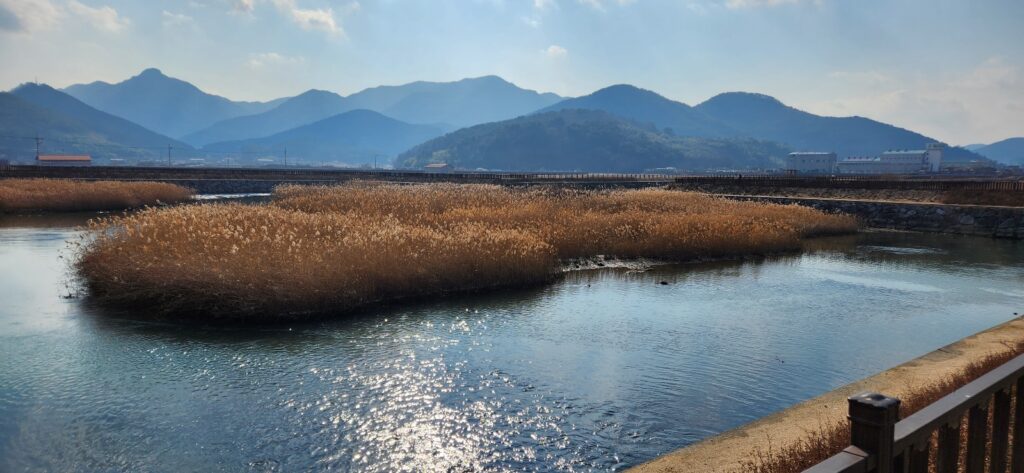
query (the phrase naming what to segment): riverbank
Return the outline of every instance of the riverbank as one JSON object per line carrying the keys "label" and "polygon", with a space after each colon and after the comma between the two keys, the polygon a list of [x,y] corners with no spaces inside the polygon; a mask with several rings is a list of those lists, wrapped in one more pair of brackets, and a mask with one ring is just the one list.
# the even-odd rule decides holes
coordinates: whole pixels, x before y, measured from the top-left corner
{"label": "riverbank", "polygon": [[945,190],[881,188],[791,187],[767,186],[752,184],[702,184],[680,182],[670,185],[674,189],[695,192],[701,192],[718,195],[737,195],[846,200],[927,203],[962,205],[974,205],[1024,207],[1024,192],[1014,191],[974,190],[969,191],[959,190]]}
{"label": "riverbank", "polygon": [[0,213],[27,212],[39,211],[50,212],[70,212],[122,210],[147,206],[182,203],[191,199],[193,193],[190,189],[172,184],[157,182],[91,181],[82,181],[62,179],[0,179]]}
{"label": "riverbank", "polygon": [[1010,351],[1024,339],[1024,318],[1017,318],[954,343],[875,375],[844,386],[761,419],[690,446],[665,455],[629,470],[635,473],[699,472],[722,473],[749,472],[758,459],[798,446],[817,433],[844,421],[847,414],[847,397],[866,391],[883,393],[896,398],[904,398],[956,376],[992,355]]}
{"label": "riverbank", "polygon": [[977,205],[956,205],[920,202],[884,201],[770,196],[762,195],[722,195],[721,197],[737,200],[790,205],[801,205],[827,212],[841,213],[856,216],[866,227],[979,236],[1024,240],[1024,207],[1016,207]]}
{"label": "riverbank", "polygon": [[778,253],[798,249],[804,237],[856,231],[854,219],[802,207],[733,201],[697,194],[660,190],[585,191],[561,189],[518,189],[489,185],[352,185],[330,187],[288,186],[276,189],[273,202],[264,206],[210,204],[148,210],[95,223],[78,254],[76,268],[91,296],[101,304],[149,306],[154,314],[183,314],[206,319],[302,318],[305,314],[345,311],[381,301],[541,283],[561,272],[561,261],[607,255],[625,260],[650,259],[681,261]]}

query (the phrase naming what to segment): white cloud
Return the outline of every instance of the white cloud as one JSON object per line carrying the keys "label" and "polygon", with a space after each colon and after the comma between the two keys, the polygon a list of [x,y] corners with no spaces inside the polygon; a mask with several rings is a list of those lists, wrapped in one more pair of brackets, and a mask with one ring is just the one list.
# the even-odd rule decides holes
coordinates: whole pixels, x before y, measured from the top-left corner
{"label": "white cloud", "polygon": [[[604,10],[606,0],[577,0],[582,4],[587,5],[600,10]],[[636,2],[638,0],[615,0],[611,3],[614,3],[620,6],[627,6],[631,4]]]}
{"label": "white cloud", "polygon": [[267,53],[251,54],[246,65],[251,69],[261,69],[266,67],[283,66],[297,66],[305,63],[305,58],[301,56],[288,56],[273,52],[265,52]]}
{"label": "white cloud", "polygon": [[162,10],[162,23],[165,28],[170,28],[189,25],[194,25],[194,19],[190,16],[183,14],[170,12],[166,10]]}
{"label": "white cloud", "polygon": [[846,94],[836,94],[837,98],[815,103],[799,104],[817,113],[836,115],[860,114],[919,132],[950,143],[989,142],[1024,134],[1024,126],[1019,118],[1024,107],[1024,68],[1008,63],[1000,57],[992,57],[966,70],[956,70],[937,74],[932,71],[899,75],[887,74],[875,71],[854,72],[844,71],[828,73],[829,78]]}
{"label": "white cloud", "polygon": [[550,45],[549,47],[542,51],[548,58],[557,59],[563,59],[568,55],[568,51],[564,47],[557,45]]}
{"label": "white cloud", "polygon": [[250,13],[254,10],[255,6],[255,0],[232,0],[232,10],[237,13]]}
{"label": "white cloud", "polygon": [[725,0],[726,7],[732,9],[750,8],[763,7],[768,7],[806,2],[820,4],[822,0]]}
{"label": "white cloud", "polygon": [[[626,6],[635,2],[638,0],[575,0],[580,4],[585,5],[600,11],[605,11],[605,7],[606,3],[614,3],[620,6]],[[534,8],[538,10],[546,10],[552,8],[557,8],[557,0],[534,0]]]}
{"label": "white cloud", "polygon": [[[272,0],[279,10],[285,13],[295,23],[301,28],[307,30],[318,30],[323,31],[331,35],[344,35],[344,32],[336,20],[333,8],[319,9],[305,9],[298,7],[296,0]],[[358,1],[345,6],[347,11],[358,11],[359,7]]]}
{"label": "white cloud", "polygon": [[0,31],[19,33],[31,33],[36,31],[50,29],[57,25],[63,16],[64,11],[49,0],[0,0]]}
{"label": "white cloud", "polygon": [[68,3],[69,10],[76,16],[85,20],[96,29],[113,33],[117,33],[122,31],[128,27],[131,23],[129,19],[120,16],[116,9],[109,6],[91,7],[76,0],[70,0]]}

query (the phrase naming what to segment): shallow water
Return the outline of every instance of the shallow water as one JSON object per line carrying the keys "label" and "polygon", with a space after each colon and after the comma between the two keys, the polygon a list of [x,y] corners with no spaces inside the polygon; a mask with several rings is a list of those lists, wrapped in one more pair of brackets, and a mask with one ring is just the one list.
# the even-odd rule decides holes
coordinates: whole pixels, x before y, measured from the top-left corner
{"label": "shallow water", "polygon": [[756,261],[664,266],[641,272],[607,270],[573,273],[547,287],[450,298],[436,302],[376,309],[330,322],[255,329],[198,328],[145,323],[88,308],[69,294],[65,244],[86,216],[0,218],[0,471],[296,471],[330,469],[346,471],[612,470],[635,464],[741,424],[930,351],[1024,313],[1024,244],[978,238],[898,233],[866,233],[851,237],[812,240],[802,255]]}

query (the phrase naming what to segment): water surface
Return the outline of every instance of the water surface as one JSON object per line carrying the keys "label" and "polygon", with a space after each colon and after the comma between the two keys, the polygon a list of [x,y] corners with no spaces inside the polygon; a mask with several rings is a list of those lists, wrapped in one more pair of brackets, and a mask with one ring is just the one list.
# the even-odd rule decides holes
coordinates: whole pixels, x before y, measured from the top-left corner
{"label": "water surface", "polygon": [[0,471],[507,471],[511,470],[606,471],[634,465],[930,351],[1024,313],[1024,244],[979,238],[901,233],[870,233],[811,241],[802,255],[754,261],[665,266],[642,272],[608,270],[574,273],[546,287],[455,297],[430,303],[380,308],[332,321],[276,327],[233,329],[154,324],[92,309],[73,296],[65,261],[67,243],[85,216],[0,218]]}

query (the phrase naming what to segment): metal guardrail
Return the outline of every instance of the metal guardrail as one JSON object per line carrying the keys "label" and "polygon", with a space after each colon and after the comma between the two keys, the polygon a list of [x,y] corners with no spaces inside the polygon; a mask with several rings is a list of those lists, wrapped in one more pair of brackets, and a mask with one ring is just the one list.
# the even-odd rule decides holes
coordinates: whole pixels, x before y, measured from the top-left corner
{"label": "metal guardrail", "polygon": [[425,181],[506,182],[561,182],[565,181],[584,182],[672,182],[673,175],[649,173],[539,173],[473,172],[433,172],[414,170],[315,169],[301,169],[207,168],[153,167],[92,166],[71,167],[13,165],[0,171],[0,177],[44,177],[94,179],[236,179],[267,180],[306,180],[339,181],[351,179],[367,179]]}
{"label": "metal guardrail", "polygon": [[[880,394],[866,393],[849,398],[849,415],[851,435],[851,446],[823,462],[806,470],[805,473],[927,473],[932,455],[936,473],[954,473],[958,471],[962,440],[966,442],[964,462],[966,473],[985,473],[987,464],[989,473],[1016,473],[1024,473],[1024,354],[1006,363],[903,420],[899,420],[900,400]],[[1012,424],[1014,440],[1011,451],[1009,439]],[[962,423],[965,416],[967,425],[962,439]],[[988,421],[990,411],[992,415],[991,426]],[[933,445],[933,435],[938,432]]]}
{"label": "metal guardrail", "polygon": [[343,181],[353,179],[371,179],[414,182],[551,183],[568,182],[585,183],[616,183],[639,182],[710,186],[831,188],[921,190],[948,191],[988,191],[1024,192],[1024,178],[954,178],[942,176],[787,176],[758,174],[698,175],[682,176],[670,174],[640,173],[487,172],[483,171],[455,172],[434,172],[415,170],[256,168],[205,168],[101,166],[74,167],[11,165],[0,169],[0,177],[43,177],[76,179],[187,180],[216,179],[227,180],[329,181]]}

